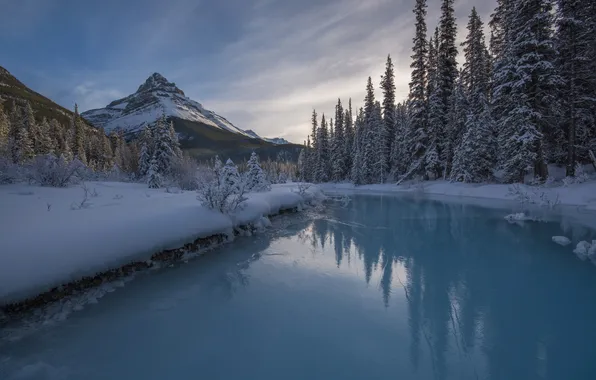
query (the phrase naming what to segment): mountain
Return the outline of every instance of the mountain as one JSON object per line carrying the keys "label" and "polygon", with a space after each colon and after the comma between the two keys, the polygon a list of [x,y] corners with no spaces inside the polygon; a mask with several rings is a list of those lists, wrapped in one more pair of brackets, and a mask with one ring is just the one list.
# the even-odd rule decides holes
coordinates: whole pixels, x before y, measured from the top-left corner
{"label": "mountain", "polygon": [[[10,111],[12,107],[12,101],[29,101],[38,119],[45,117],[49,119],[57,119],[61,124],[68,125],[72,116],[73,112],[55,103],[51,100],[32,90],[17,79],[6,69],[0,66],[0,99],[6,111]],[[87,123],[88,128],[92,125]]]}
{"label": "mountain", "polygon": [[[113,101],[104,108],[91,110],[81,113],[83,117],[94,125],[103,128],[108,132],[113,130],[120,131],[126,135],[133,136],[140,132],[145,126],[153,123],[164,114],[168,119],[174,123],[174,127],[180,138],[182,148],[195,157],[204,158],[217,154],[236,157],[245,157],[255,150],[264,158],[274,157],[283,149],[278,145],[282,140],[270,141],[261,138],[252,131],[245,131],[235,126],[221,115],[206,109],[199,103],[187,97],[181,89],[158,73],[154,73],[138,88],[136,92],[124,98]],[[291,144],[285,147],[293,152],[291,156],[298,155],[293,153],[299,146]]]}
{"label": "mountain", "polygon": [[278,145],[291,144],[290,142],[283,138],[278,138],[280,137],[274,138],[264,138],[260,136],[255,132],[251,130],[245,130],[244,132],[251,136],[251,137],[264,140],[272,143]]}

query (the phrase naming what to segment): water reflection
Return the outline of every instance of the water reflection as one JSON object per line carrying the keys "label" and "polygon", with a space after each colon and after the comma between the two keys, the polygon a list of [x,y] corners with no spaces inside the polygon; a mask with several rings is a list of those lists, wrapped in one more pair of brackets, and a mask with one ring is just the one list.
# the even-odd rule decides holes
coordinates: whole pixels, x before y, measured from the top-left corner
{"label": "water reflection", "polygon": [[[334,208],[327,217],[313,222],[309,238],[312,248],[325,250],[326,244],[331,245],[337,268],[347,265],[362,265],[365,283],[370,284],[373,278],[377,279],[385,306],[390,307],[392,297],[405,297],[407,302],[407,316],[410,333],[410,360],[412,367],[431,366],[434,379],[459,378],[518,379],[573,379],[596,378],[596,365],[592,343],[596,341],[596,309],[593,300],[596,293],[595,268],[576,260],[568,249],[567,257],[549,238],[565,232],[576,238],[590,236],[594,232],[566,223],[528,223],[523,228],[503,221],[503,211],[493,211],[471,206],[426,201],[422,202],[380,196],[352,202],[347,208]],[[460,362],[466,362],[466,373],[462,373]],[[405,278],[400,278],[399,271],[405,271]],[[353,251],[359,261],[354,264]]]}

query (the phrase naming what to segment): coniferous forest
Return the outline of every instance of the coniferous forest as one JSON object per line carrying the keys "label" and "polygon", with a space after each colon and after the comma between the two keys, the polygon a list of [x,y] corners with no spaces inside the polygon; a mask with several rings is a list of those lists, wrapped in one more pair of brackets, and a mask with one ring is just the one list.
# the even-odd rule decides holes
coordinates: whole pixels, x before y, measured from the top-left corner
{"label": "coniferous forest", "polygon": [[[353,110],[351,98],[345,105],[339,98],[332,116],[312,112],[312,128],[299,161],[300,171],[304,180],[313,182],[350,181],[357,185],[401,181],[411,179],[444,179],[461,182],[522,182],[529,175],[537,182],[548,180],[548,164],[564,166],[567,176],[574,177],[580,165],[591,164],[596,167],[596,2],[589,0],[497,0],[497,5],[488,22],[489,36],[485,35],[485,24],[474,7],[470,11],[466,28],[458,31],[454,11],[454,0],[442,0],[440,17],[437,28],[431,33],[427,28],[427,0],[415,0],[415,28],[412,42],[411,73],[408,98],[396,104],[394,67],[388,55],[385,71],[379,82],[383,100],[375,98],[373,78],[368,77],[363,107]],[[456,44],[458,33],[466,33],[462,44]],[[461,65],[457,61],[460,51],[465,59]]]}

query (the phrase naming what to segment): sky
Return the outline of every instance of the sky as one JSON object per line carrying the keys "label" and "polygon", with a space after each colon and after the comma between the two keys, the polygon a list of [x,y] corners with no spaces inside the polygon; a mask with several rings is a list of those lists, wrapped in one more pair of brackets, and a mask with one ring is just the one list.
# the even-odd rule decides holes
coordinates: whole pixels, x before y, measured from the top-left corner
{"label": "sky", "polygon": [[[293,142],[302,143],[309,131],[312,110],[332,116],[338,97],[345,103],[352,97],[354,109],[362,105],[368,75],[377,89],[389,53],[396,68],[397,101],[406,99],[410,74],[411,50],[414,31],[413,0],[89,0],[0,0],[0,64],[29,87],[71,110],[77,102],[81,111],[103,107],[112,101],[132,93],[154,72],[158,72],[181,88],[187,96],[223,116],[242,129],[251,129],[265,137],[283,137]],[[459,42],[465,37],[465,27],[471,8],[475,5],[485,24],[495,5],[495,0],[455,0]],[[441,0],[428,0],[428,23],[429,37],[438,22]]]}

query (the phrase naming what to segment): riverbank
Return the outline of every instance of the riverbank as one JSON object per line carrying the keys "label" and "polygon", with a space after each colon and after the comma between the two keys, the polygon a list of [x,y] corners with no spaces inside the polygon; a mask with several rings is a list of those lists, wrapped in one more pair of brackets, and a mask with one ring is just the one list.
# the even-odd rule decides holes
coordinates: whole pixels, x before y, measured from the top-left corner
{"label": "riverbank", "polygon": [[573,206],[596,212],[596,179],[579,184],[543,186],[493,184],[475,184],[455,183],[447,181],[430,181],[398,185],[392,184],[380,184],[356,186],[350,183],[344,183],[334,184],[330,183],[318,185],[323,191],[333,193],[407,193],[411,194],[455,197],[505,201],[513,201],[522,203],[549,206]]}
{"label": "riverbank", "polygon": [[125,272],[139,266],[152,265],[152,258],[167,260],[169,255],[180,254],[184,250],[204,248],[224,239],[229,240],[234,237],[234,228],[267,225],[266,217],[277,214],[285,210],[299,209],[306,202],[322,196],[316,186],[299,195],[296,184],[276,185],[270,192],[250,194],[244,208],[230,217],[201,207],[194,191],[172,192],[162,189],[149,189],[143,184],[108,182],[88,182],[83,185],[62,189],[17,184],[0,186],[0,230],[2,234],[0,241],[0,306],[32,298],[56,288],[60,294],[63,284],[76,283],[85,278],[92,284],[97,281],[98,273],[108,274],[115,272]]}

